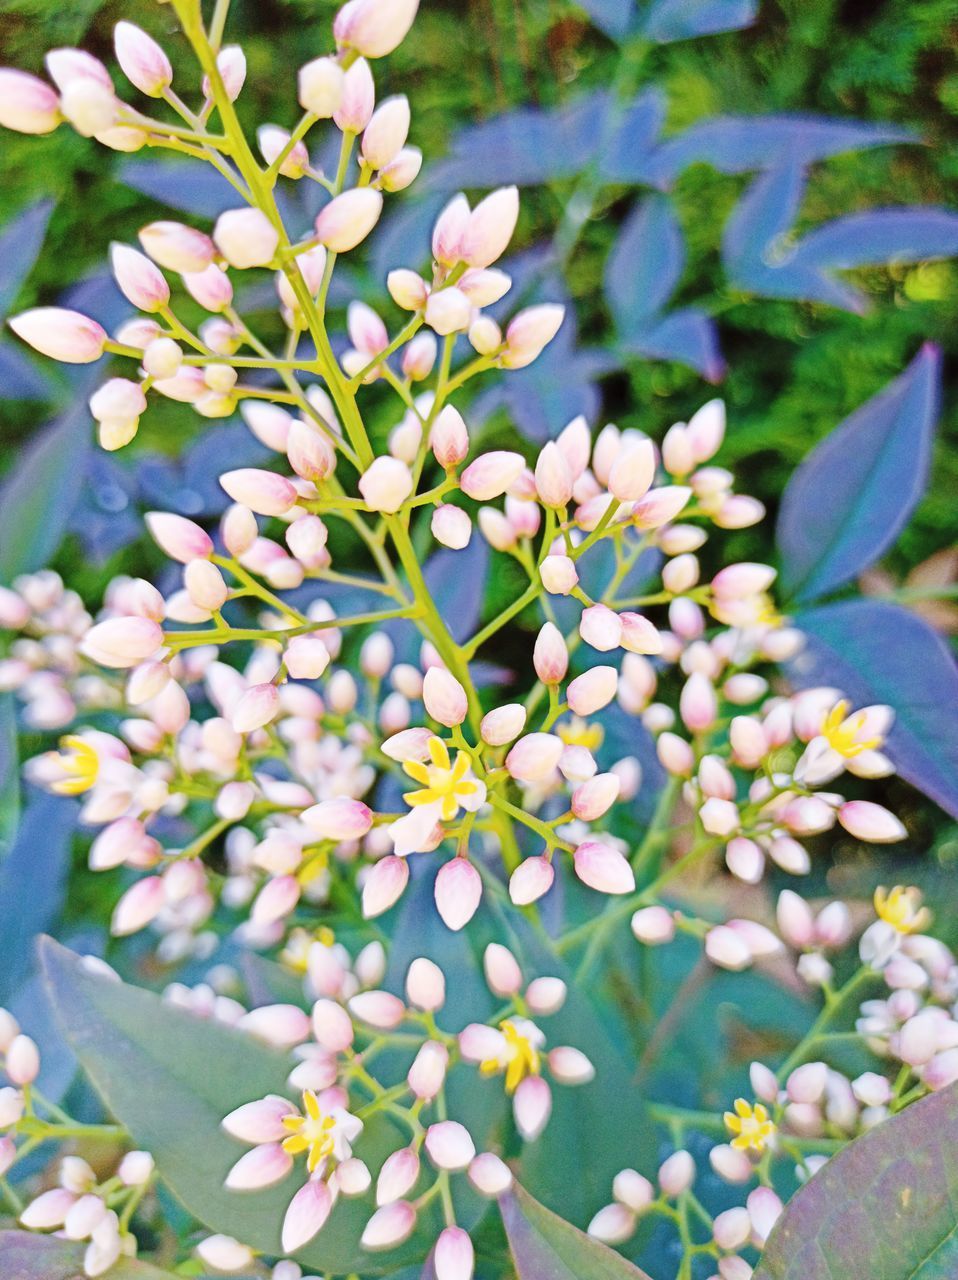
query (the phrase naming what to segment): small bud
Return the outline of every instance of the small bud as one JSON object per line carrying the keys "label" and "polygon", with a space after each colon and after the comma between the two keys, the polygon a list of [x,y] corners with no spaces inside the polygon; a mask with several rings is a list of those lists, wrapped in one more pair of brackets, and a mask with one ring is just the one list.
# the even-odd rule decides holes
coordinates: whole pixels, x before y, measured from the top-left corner
{"label": "small bud", "polygon": [[523,860],[512,874],[509,885],[510,898],[517,905],[524,906],[536,901],[547,893],[553,884],[555,873],[551,863],[544,857],[531,857]]}
{"label": "small bud", "polygon": [[692,1186],[695,1176],[695,1167],[693,1159],[688,1151],[680,1150],[675,1152],[665,1160],[658,1170],[658,1180],[663,1193],[670,1198],[677,1197]]}
{"label": "small bud", "polygon": [[466,468],[460,479],[462,489],[470,497],[478,501],[489,501],[502,495],[518,479],[525,465],[522,455],[507,451],[493,451],[481,455]]}
{"label": "small bud", "polygon": [[407,1082],[415,1097],[430,1101],[438,1094],[445,1080],[449,1054],[445,1046],[437,1042],[427,1041],[419,1050],[407,1075]]}
{"label": "small bud", "polygon": [[545,590],[551,594],[568,595],[578,583],[578,574],[576,570],[574,561],[569,557],[564,555],[548,555],[542,562],[540,566],[540,574]]}
{"label": "small bud", "polygon": [[539,782],[549,777],[557,766],[565,745],[557,735],[537,732],[525,735],[512,747],[505,760],[505,767],[514,779],[524,782]]}
{"label": "small bud", "polygon": [[514,186],[498,189],[482,200],[471,212],[464,228],[459,247],[459,256],[472,267],[486,268],[500,258],[505,251],[512,237],[518,217],[519,207],[518,189]]}
{"label": "small bud", "polygon": [[838,811],[838,821],[854,838],[871,843],[888,843],[897,841],[907,838],[907,831],[898,818],[882,806],[868,801],[851,801],[841,805]]}
{"label": "small bud", "polygon": [[522,310],[508,325],[506,333],[506,346],[501,358],[503,367],[509,369],[523,368],[532,363],[557,333],[564,319],[565,307],[555,304],[542,304]]}
{"label": "small bud", "polygon": [[392,1030],[401,1022],[406,1010],[402,1000],[386,991],[379,990],[362,992],[352,997],[348,1003],[350,1012],[360,1021],[378,1029],[385,1030]]}
{"label": "small bud", "polygon": [[8,1077],[14,1085],[22,1086],[32,1084],[38,1076],[40,1067],[40,1056],[36,1043],[26,1034],[18,1034],[6,1051],[5,1070]]}
{"label": "small bud", "polygon": [[611,894],[622,894],[634,892],[635,878],[628,860],[615,848],[599,841],[587,841],[576,848],[573,860],[576,875],[588,886],[600,892]]}
{"label": "small bud", "polygon": [[432,1258],[436,1280],[472,1280],[475,1262],[474,1250],[470,1237],[466,1231],[457,1226],[446,1226],[437,1239]]}
{"label": "small bud", "polygon": [[290,1202],[283,1220],[281,1241],[284,1253],[295,1253],[311,1240],[324,1225],[332,1209],[333,1199],[328,1183],[320,1179],[310,1179],[295,1194]]}
{"label": "small bud", "polygon": [[618,673],[614,667],[599,665],[572,680],[567,689],[567,699],[569,707],[576,715],[588,716],[593,714],[609,704],[615,696],[618,683]]}
{"label": "small bud", "polygon": [[156,98],[162,97],[164,90],[172,83],[173,73],[169,59],[157,42],[138,26],[127,21],[120,21],[114,29],[114,46],[118,62],[127,79],[145,95]]}
{"label": "small bud", "polygon": [[215,244],[231,266],[241,269],[268,265],[274,257],[279,241],[279,233],[263,212],[253,208],[227,210],[218,217],[214,228],[213,237]]}
{"label": "small bud", "polygon": [[360,1242],[363,1248],[372,1251],[393,1248],[408,1238],[414,1229],[416,1220],[416,1211],[408,1202],[398,1201],[384,1206],[376,1210],[363,1231]]}
{"label": "small bud", "polygon": [[444,863],[436,877],[434,893],[437,909],[446,926],[455,932],[462,929],[474,915],[482,896],[482,882],[479,873],[466,858],[457,856]]}
{"label": "small bud", "polygon": [[232,500],[248,507],[255,513],[267,516],[281,516],[293,508],[299,496],[292,482],[284,477],[272,472],[255,468],[241,468],[223,473],[219,479],[220,485]]}
{"label": "small bud", "polygon": [[138,234],[142,246],[151,259],[160,266],[179,273],[202,272],[211,264],[215,255],[215,246],[208,236],[195,229],[173,221],[158,221],[145,226]]}
{"label": "small bud", "polygon": [[382,169],[394,160],[405,144],[410,126],[410,112],[408,100],[404,94],[386,99],[377,107],[363,133],[362,142],[362,154],[366,164],[375,170]]}
{"label": "small bud", "polygon": [[250,687],[240,698],[232,712],[231,721],[232,727],[237,733],[246,734],[263,727],[274,719],[279,710],[279,692],[275,685],[263,683]]}
{"label": "small bud", "polygon": [[485,715],[480,725],[480,735],[483,741],[491,746],[502,746],[515,740],[523,730],[526,720],[526,712],[522,704],[515,703],[496,708]]}
{"label": "small bud", "polygon": [[304,65],[298,72],[298,100],[303,109],[321,119],[331,118],[338,109],[342,100],[344,72],[336,60],[330,57],[320,57]]}
{"label": "small bud", "polygon": [[441,667],[431,667],[426,673],[423,685],[423,701],[427,712],[434,720],[448,727],[459,725],[465,720],[468,710],[468,702],[465,689],[448,671]]}
{"label": "small bud", "polygon": [[338,106],[333,115],[334,123],[344,132],[361,133],[370,122],[375,103],[375,88],[372,74],[368,63],[364,58],[359,58],[346,70],[342,84],[342,95]]}
{"label": "small bud", "polygon": [[396,513],[413,491],[414,483],[412,474],[407,464],[394,457],[383,455],[376,458],[370,466],[361,476],[358,483],[360,491],[367,505],[371,510],[391,514]]}
{"label": "small bud", "polygon": [[486,982],[493,994],[503,998],[511,997],[517,994],[522,986],[522,973],[517,960],[508,948],[498,943],[491,943],[486,946],[483,958],[483,965]]}
{"label": "small bud", "polygon": [[41,135],[51,133],[59,124],[62,118],[56,93],[48,84],[31,74],[12,68],[0,68],[0,126],[26,134]]}
{"label": "small bud", "polygon": [[467,1129],[461,1124],[455,1121],[441,1121],[427,1128],[425,1139],[426,1150],[434,1165],[441,1170],[457,1171],[466,1168],[475,1156],[475,1146]]}
{"label": "small bud", "polygon": [[542,1132],[548,1122],[552,1107],[552,1094],[548,1082],[540,1076],[529,1075],[519,1084],[513,1097],[513,1113],[516,1126],[522,1138],[528,1142],[534,1141]]}
{"label": "small bud", "polygon": [[468,1175],[470,1183],[481,1194],[488,1197],[499,1197],[512,1186],[512,1175],[507,1165],[494,1153],[488,1152],[477,1155],[469,1166]]}
{"label": "small bud", "polygon": [[364,918],[370,919],[376,917],[392,907],[402,894],[408,882],[409,870],[406,858],[390,855],[376,862],[363,883],[362,906]]}
{"label": "small bud", "polygon": [[337,253],[346,252],[356,247],[370,232],[378,220],[382,209],[383,199],[381,193],[368,187],[350,189],[335,197],[321,211],[316,220],[315,227],[317,237],[326,248]]}
{"label": "small bud", "polygon": [[463,331],[468,328],[472,313],[472,307],[467,297],[456,286],[448,286],[431,292],[425,307],[425,321],[440,337]]}
{"label": "small bud", "polygon": [[63,363],[91,363],[101,357],[108,335],[96,321],[75,311],[56,307],[43,307],[26,311],[10,319],[10,327],[22,340],[42,354]]}
{"label": "small bud", "polygon": [[430,525],[433,535],[440,544],[455,550],[462,550],[470,543],[472,531],[472,521],[465,511],[451,504],[440,504],[433,512]]}

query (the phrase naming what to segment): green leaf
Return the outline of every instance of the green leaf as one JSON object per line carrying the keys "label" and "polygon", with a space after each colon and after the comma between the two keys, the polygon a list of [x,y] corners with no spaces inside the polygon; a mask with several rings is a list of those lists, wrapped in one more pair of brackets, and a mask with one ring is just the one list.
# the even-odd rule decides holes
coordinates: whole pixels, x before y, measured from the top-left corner
{"label": "green leaf", "polygon": [[648,1275],[605,1245],[593,1239],[543,1206],[516,1183],[512,1190],[501,1197],[499,1204],[518,1280],[649,1280]]}
{"label": "green leaf", "polygon": [[[43,1235],[36,1235],[23,1231],[0,1231],[0,1274],[4,1280],[80,1280],[85,1246]],[[124,1259],[109,1270],[110,1280],[175,1280],[172,1273],[141,1261]]]}
{"label": "green leaf", "polygon": [[[237,1106],[270,1093],[289,1094],[285,1081],[293,1060],[237,1030],[174,1008],[152,993],[87,972],[80,958],[48,938],[40,943],[41,962],[52,1003],[81,1064],[112,1114],[127,1128],[135,1144],[153,1153],[161,1179],[191,1214],[213,1231],[227,1234],[268,1255],[280,1256],[280,1229],[285,1210],[300,1182],[293,1176],[277,1187],[250,1193],[229,1192],[222,1186],[227,1172],[247,1148],[231,1139],[220,1127],[222,1118]],[[381,1274],[425,1251],[413,1243],[386,1256],[365,1254],[357,1242],[373,1208],[369,1202],[339,1200],[327,1225],[298,1256],[308,1270]],[[376,1172],[389,1152],[407,1141],[390,1121],[375,1115],[366,1126],[356,1151]]]}
{"label": "green leaf", "polygon": [[952,1280],[958,1272],[958,1230],[955,1207],[958,1202],[958,1084],[915,1103],[855,1140],[836,1155],[792,1198],[770,1236],[753,1280],[833,1280],[837,1277],[873,1277],[882,1280]]}

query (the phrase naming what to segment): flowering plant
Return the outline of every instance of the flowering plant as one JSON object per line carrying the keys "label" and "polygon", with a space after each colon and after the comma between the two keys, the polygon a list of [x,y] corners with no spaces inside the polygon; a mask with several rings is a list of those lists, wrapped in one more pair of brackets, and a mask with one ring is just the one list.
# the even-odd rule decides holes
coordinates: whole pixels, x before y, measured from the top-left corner
{"label": "flowering plant", "polygon": [[[115,576],[96,612],[49,570],[0,588],[0,621],[11,639],[0,672],[30,728],[64,736],[26,762],[27,779],[53,796],[79,798],[91,869],[113,879],[112,937],[128,938],[144,985],[125,982],[103,957],[41,944],[45,996],[0,1016],[0,1184],[20,1228],[0,1236],[0,1254],[17,1277],[245,1275],[375,1275],[567,1277],[720,1276],[814,1275],[845,1255],[828,1212],[861,1196],[861,1164],[889,1166],[904,1125],[917,1145],[956,1120],[958,967],[915,886],[877,887],[871,905],[797,892],[832,837],[892,846],[909,834],[883,799],[896,765],[893,707],[818,679],[802,632],[776,597],[776,568],[734,558],[728,543],[766,514],[722,463],[726,407],[714,398],[656,440],[635,427],[593,429],[581,415],[535,452],[519,437],[483,446],[464,398],[473,382],[529,367],[561,330],[561,304],[519,305],[504,328],[487,311],[513,288],[501,266],[521,213],[515,186],[447,202],[432,227],[430,270],[401,262],[388,273],[389,309],[350,300],[344,341],[333,331],[331,290],[390,202],[419,176],[407,97],[376,98],[378,67],[410,31],[417,0],[348,0],[335,17],[329,52],[298,69],[299,122],[246,132],[237,108],[247,72],[242,48],[224,42],[228,3],[172,0],[197,87],[138,25],[116,25],[116,62],[149,111],[122,99],[105,64],[75,48],[48,53],[50,82],[0,70],[0,123],[36,135],[66,125],[116,151],[171,150],[212,166],[237,194],[211,230],[161,219],[110,250],[114,280],[137,313],[112,331],[73,307],[35,307],[10,320],[17,337],[57,362],[112,366],[88,400],[102,448],[121,451],[164,399],[211,419],[240,414],[263,448],[263,466],[222,466],[218,481],[232,502],[215,530],[173,511],[150,511],[146,527],[167,563],[156,578]],[[772,994],[783,1042],[755,1055],[746,1071],[704,1073],[698,1089],[659,1070],[664,1045],[720,1020],[699,996],[712,987],[756,1008]],[[848,545],[807,546],[798,498],[822,455],[798,474],[782,523],[793,600],[847,582]],[[947,1206],[927,1211],[934,1172],[918,1160],[858,1224],[858,1249],[887,1204],[938,1247]],[[25,1022],[44,998],[98,1095],[73,1097]],[[520,585],[491,618],[464,634],[455,602],[478,595],[489,547]],[[881,406],[882,423],[928,407],[937,359],[926,349]],[[289,218],[284,182],[316,184],[329,197],[308,227]],[[497,640],[513,625],[529,640],[521,672],[496,666]],[[339,140],[333,174],[318,167],[308,144],[321,129]],[[844,428],[873,448],[875,410]],[[54,1166],[30,1163],[51,1142],[69,1144]],[[272,314],[261,322],[263,270],[273,275]]]}

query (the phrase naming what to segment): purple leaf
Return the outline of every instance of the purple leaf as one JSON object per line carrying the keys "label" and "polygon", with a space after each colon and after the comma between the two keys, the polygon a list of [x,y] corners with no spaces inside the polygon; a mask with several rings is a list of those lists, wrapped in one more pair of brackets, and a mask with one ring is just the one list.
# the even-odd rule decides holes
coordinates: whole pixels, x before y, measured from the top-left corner
{"label": "purple leaf", "polygon": [[933,344],[926,344],[903,374],[857,410],[808,455],[790,479],[784,495],[775,534],[782,562],[781,585],[793,600],[810,601],[840,587],[871,564],[893,544],[925,490],[934,430],[939,408],[940,352]]}
{"label": "purple leaf", "polygon": [[724,375],[726,365],[719,350],[716,326],[710,317],[695,308],[686,308],[668,314],[634,337],[628,346],[639,353],[657,359],[673,360],[692,367],[710,382],[719,382]]}
{"label": "purple leaf", "polygon": [[631,27],[634,10],[634,0],[578,0],[579,6],[586,11],[595,25],[612,38],[618,40],[627,35]]}
{"label": "purple leaf", "polygon": [[665,118],[666,102],[663,92],[659,88],[651,87],[642,91],[627,108],[621,120],[614,125],[608,143],[603,145],[599,157],[599,168],[602,176],[610,182],[657,184],[652,170],[654,150]]}
{"label": "purple leaf", "polygon": [[53,201],[45,200],[33,204],[5,225],[0,232],[0,316],[5,316],[14,302],[40,251],[53,208]]}
{"label": "purple leaf", "polygon": [[641,30],[648,39],[661,43],[740,29],[754,22],[757,10],[757,0],[653,0],[642,21]]}
{"label": "purple leaf", "polygon": [[835,685],[858,706],[884,702],[894,708],[897,717],[887,743],[887,752],[901,776],[958,818],[958,672],[952,654],[940,636],[920,617],[897,605],[881,601],[857,599],[800,612],[794,622],[807,636],[807,647],[790,663],[790,675],[799,686]]}
{"label": "purple leaf", "polygon": [[480,618],[486,578],[489,566],[489,543],[475,531],[466,549],[457,551],[446,548],[435,551],[424,565],[423,574],[433,600],[457,643],[461,643],[471,635],[476,628]]}
{"label": "purple leaf", "polygon": [[650,1280],[647,1275],[607,1246],[592,1238],[543,1206],[519,1185],[514,1183],[513,1189],[499,1198],[499,1206],[518,1280]]}
{"label": "purple leaf", "polygon": [[913,132],[896,126],[837,120],[822,117],[783,115],[719,117],[697,123],[658,149],[653,163],[658,181],[671,182],[689,164],[704,162],[723,173],[740,173],[790,162],[798,166],[845,152],[894,143],[919,141]]}
{"label": "purple leaf", "polygon": [[6,342],[0,342],[0,399],[10,399],[47,400],[51,398],[53,386],[45,371],[33,363],[20,348]]}
{"label": "purple leaf", "polygon": [[958,1274],[958,1236],[955,1229],[955,1204],[958,1197],[958,1086],[954,1085],[914,1103],[865,1133],[831,1158],[789,1202],[769,1238],[752,1280],[834,1280],[838,1277],[910,1277],[925,1280],[945,1280]]}
{"label": "purple leaf", "polygon": [[[83,1259],[86,1245],[16,1230],[0,1232],[0,1272],[6,1280],[75,1280],[83,1274]],[[110,1269],[111,1280],[176,1280],[172,1273],[138,1260],[123,1259]]]}
{"label": "purple leaf", "polygon": [[867,265],[883,264],[890,261],[913,262],[933,258],[951,257],[958,254],[958,214],[940,208],[884,208],[848,215],[821,226],[808,233],[797,246],[796,256],[804,265],[846,269]]}
{"label": "purple leaf", "polygon": [[644,328],[643,323],[663,309],[677,286],[684,268],[685,250],[682,232],[670,201],[661,195],[651,195],[638,204],[623,226],[606,263],[604,289],[620,336],[627,341]]}

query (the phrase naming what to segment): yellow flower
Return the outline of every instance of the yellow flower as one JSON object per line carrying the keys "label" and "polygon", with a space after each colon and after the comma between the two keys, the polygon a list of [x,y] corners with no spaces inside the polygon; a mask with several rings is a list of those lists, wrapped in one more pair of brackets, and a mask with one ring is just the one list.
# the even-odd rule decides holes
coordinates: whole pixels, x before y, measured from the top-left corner
{"label": "yellow flower", "polygon": [[556,732],[562,741],[568,746],[582,746],[591,751],[597,750],[602,744],[604,736],[604,730],[600,724],[590,724],[579,717],[574,718],[557,726]]}
{"label": "yellow flower", "polygon": [[422,789],[405,793],[403,798],[412,807],[436,804],[440,805],[440,817],[445,821],[450,821],[456,817],[460,807],[469,807],[470,798],[475,797],[480,786],[470,775],[470,760],[466,752],[458,752],[452,764],[446,745],[440,738],[433,736],[427,741],[431,764],[427,765],[418,761],[411,760],[404,763],[403,768],[410,777],[422,784]]}
{"label": "yellow flower", "polygon": [[523,1019],[520,1024],[507,1019],[499,1024],[506,1043],[505,1052],[500,1058],[492,1058],[482,1061],[479,1068],[483,1075],[495,1075],[505,1067],[505,1089],[508,1094],[512,1094],[524,1078],[540,1073],[541,1057],[535,1033],[539,1030]]}
{"label": "yellow flower", "polygon": [[64,776],[51,784],[51,790],[60,795],[78,795],[92,788],[96,784],[99,768],[99,760],[95,749],[86,741],[76,735],[67,735],[61,739],[61,745],[64,749],[59,753],[58,760]]}
{"label": "yellow flower", "polygon": [[724,1121],[730,1132],[735,1135],[731,1141],[731,1147],[741,1151],[751,1150],[757,1153],[761,1153],[776,1131],[776,1126],[770,1118],[766,1107],[760,1103],[756,1103],[753,1108],[743,1097],[734,1102],[734,1112],[725,1112]]}
{"label": "yellow flower", "polygon": [[285,947],[279,955],[279,961],[287,968],[299,974],[307,973],[309,952],[313,942],[317,941],[328,947],[332,946],[335,940],[333,931],[326,926],[320,926],[312,933],[301,927],[294,928],[290,933]]}
{"label": "yellow flower", "polygon": [[290,1134],[282,1143],[284,1149],[292,1156],[307,1151],[307,1168],[310,1174],[314,1173],[318,1166],[333,1153],[335,1142],[334,1132],[336,1127],[336,1118],[322,1112],[315,1094],[309,1089],[302,1094],[306,1115],[291,1114],[283,1118],[282,1124]]}
{"label": "yellow flower", "polygon": [[885,740],[880,736],[864,737],[869,719],[867,711],[860,711],[852,715],[848,715],[850,704],[845,700],[841,700],[828,712],[822,727],[821,734],[826,740],[829,746],[844,758],[851,759],[866,751],[879,749]]}
{"label": "yellow flower", "polygon": [[908,934],[924,929],[930,922],[932,913],[925,907],[921,906],[922,895],[920,890],[915,887],[905,887],[898,885],[887,891],[883,885],[876,888],[874,896],[874,905],[878,917],[890,925],[900,934]]}

